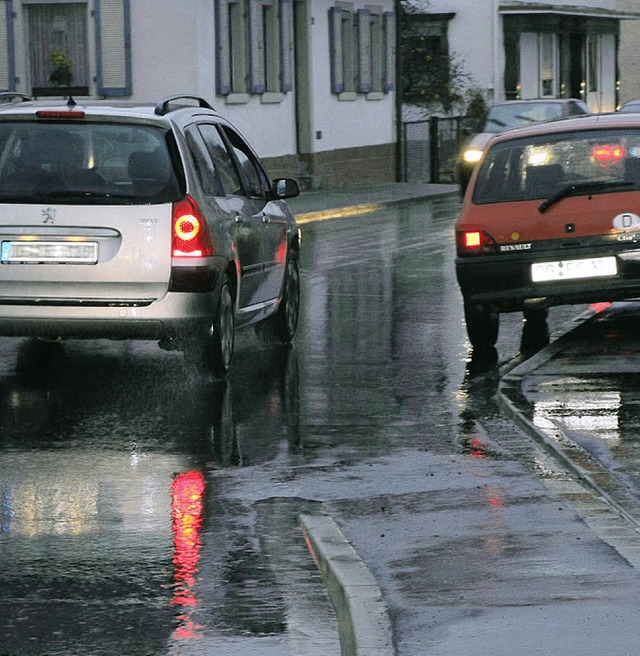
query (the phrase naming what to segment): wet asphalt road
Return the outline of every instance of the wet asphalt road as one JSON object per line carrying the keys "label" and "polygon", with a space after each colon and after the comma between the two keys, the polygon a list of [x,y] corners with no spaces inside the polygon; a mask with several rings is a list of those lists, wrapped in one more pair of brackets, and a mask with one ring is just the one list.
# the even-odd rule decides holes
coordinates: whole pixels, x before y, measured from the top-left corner
{"label": "wet asphalt road", "polygon": [[[232,656],[328,656],[339,653],[335,619],[318,574],[303,543],[297,519],[300,512],[313,512],[329,496],[345,504],[361,494],[347,472],[381,456],[389,457],[389,476],[401,478],[407,467],[401,452],[411,449],[436,456],[491,454],[483,431],[510,432],[510,424],[499,417],[490,393],[469,389],[469,354],[453,267],[453,224],[457,197],[410,204],[354,218],[306,225],[303,232],[303,315],[294,350],[261,347],[251,332],[239,335],[235,369],[225,385],[203,380],[184,366],[181,354],[161,352],[155,345],[137,342],[71,342],[62,346],[0,339],[0,655],[222,654]],[[511,359],[519,350],[520,317],[507,315],[500,330],[499,363]],[[551,330],[577,311],[569,310],[550,315]],[[324,493],[300,483],[311,471]]]}

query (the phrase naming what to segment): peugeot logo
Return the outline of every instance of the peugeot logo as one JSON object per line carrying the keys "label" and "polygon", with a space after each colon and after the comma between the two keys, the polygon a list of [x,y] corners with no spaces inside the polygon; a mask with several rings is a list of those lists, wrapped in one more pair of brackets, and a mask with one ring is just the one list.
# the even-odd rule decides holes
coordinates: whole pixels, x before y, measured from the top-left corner
{"label": "peugeot logo", "polygon": [[52,207],[47,207],[42,209],[43,223],[49,223],[54,224],[56,215],[56,209]]}

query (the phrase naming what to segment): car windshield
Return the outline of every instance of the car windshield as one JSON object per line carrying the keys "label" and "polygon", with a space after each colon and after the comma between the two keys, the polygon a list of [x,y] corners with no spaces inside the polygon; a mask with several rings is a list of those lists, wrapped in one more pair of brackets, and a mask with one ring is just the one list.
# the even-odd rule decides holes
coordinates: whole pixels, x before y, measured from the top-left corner
{"label": "car windshield", "polygon": [[632,190],[640,188],[640,130],[636,129],[583,131],[525,139],[516,139],[496,144],[488,150],[479,170],[473,194],[473,203],[480,204],[540,199],[547,200],[556,196],[560,199],[570,195],[604,192],[614,190]]}
{"label": "car windshield", "polygon": [[520,127],[536,123],[548,121],[563,116],[563,109],[561,103],[550,102],[528,103],[511,102],[493,106],[489,109],[483,132],[500,132],[509,128]]}
{"label": "car windshield", "polygon": [[41,122],[7,121],[0,123],[0,202],[31,203],[49,202],[79,204],[163,203],[177,199],[180,195],[179,183],[171,163],[168,130],[146,125],[81,121],[57,122]]}

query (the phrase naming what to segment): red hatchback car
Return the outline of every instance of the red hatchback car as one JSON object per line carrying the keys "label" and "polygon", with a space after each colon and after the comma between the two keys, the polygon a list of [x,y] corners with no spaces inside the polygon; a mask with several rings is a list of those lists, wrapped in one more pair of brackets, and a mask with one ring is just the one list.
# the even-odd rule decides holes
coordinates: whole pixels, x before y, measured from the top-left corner
{"label": "red hatchback car", "polygon": [[510,131],[493,138],[473,175],[456,224],[456,272],[463,298],[467,330],[472,346],[477,349],[494,347],[498,335],[499,313],[523,310],[526,318],[544,317],[551,306],[621,300],[640,296],[640,114],[589,115]]}

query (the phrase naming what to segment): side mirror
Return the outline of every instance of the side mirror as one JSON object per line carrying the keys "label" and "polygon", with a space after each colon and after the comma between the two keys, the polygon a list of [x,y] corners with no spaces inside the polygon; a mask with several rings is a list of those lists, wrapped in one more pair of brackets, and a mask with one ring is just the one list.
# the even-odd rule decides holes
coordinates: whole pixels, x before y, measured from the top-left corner
{"label": "side mirror", "polygon": [[300,194],[300,189],[297,181],[291,178],[278,178],[273,181],[272,185],[274,197],[278,199],[283,199],[295,197]]}

